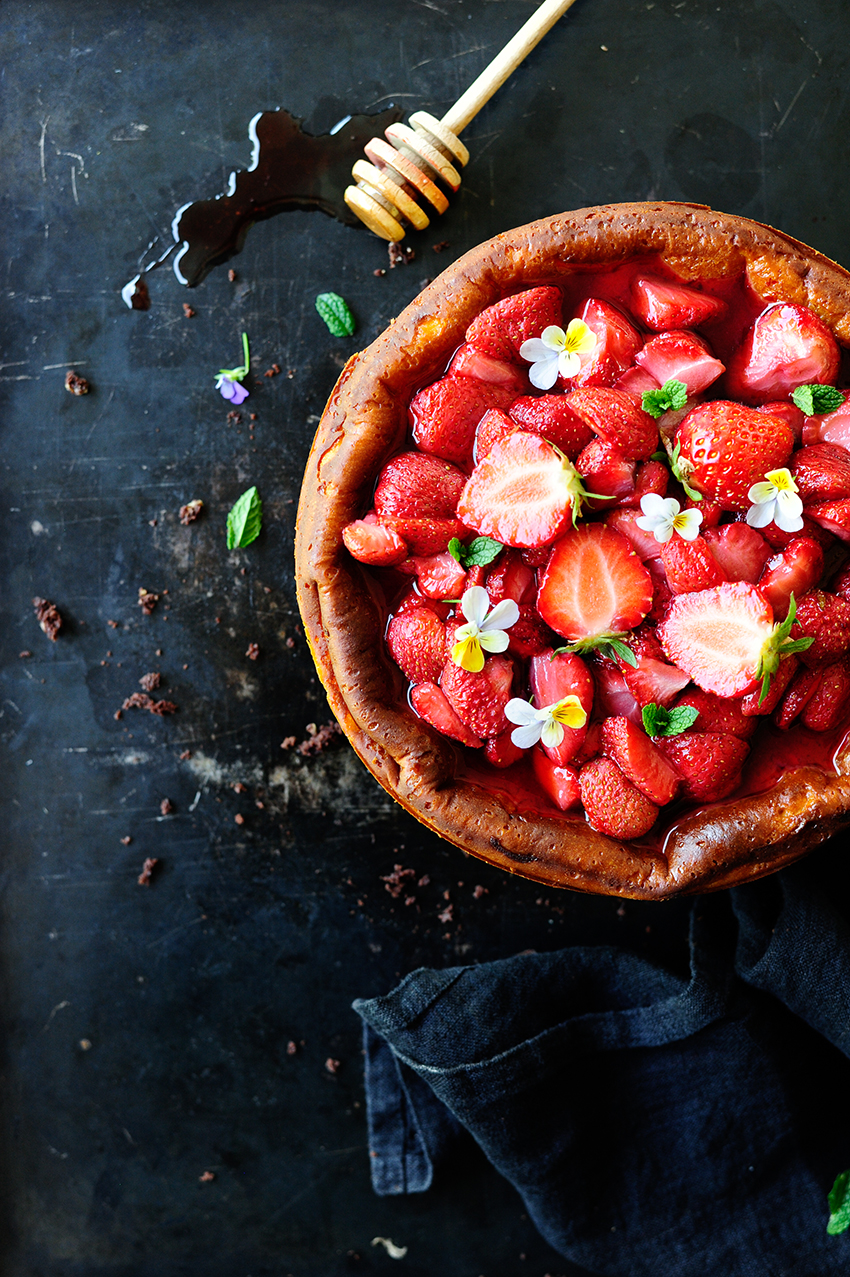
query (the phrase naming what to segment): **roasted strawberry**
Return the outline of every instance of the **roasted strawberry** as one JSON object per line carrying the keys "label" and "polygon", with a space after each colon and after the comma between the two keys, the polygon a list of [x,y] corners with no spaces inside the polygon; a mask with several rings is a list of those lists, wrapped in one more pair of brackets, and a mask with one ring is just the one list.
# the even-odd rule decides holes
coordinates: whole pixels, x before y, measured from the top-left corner
{"label": "roasted strawberry", "polygon": [[740,784],[742,766],[749,752],[748,743],[735,736],[687,731],[679,735],[660,739],[660,747],[668,760],[682,777],[683,787],[682,796],[698,802],[718,801],[730,795]]}
{"label": "roasted strawberry", "polygon": [[802,713],[802,724],[811,730],[820,732],[833,730],[838,725],[845,713],[850,696],[850,663],[846,658],[826,667],[821,672],[820,682]]}
{"label": "roasted strawberry", "polygon": [[621,311],[609,303],[592,297],[585,302],[579,317],[596,336],[596,344],[592,352],[585,356],[581,356],[581,369],[572,379],[573,386],[613,386],[621,376],[632,364],[643,343],[642,337]]}
{"label": "roasted strawberry", "polygon": [[658,331],[694,328],[723,316],[727,308],[723,301],[697,289],[677,282],[653,276],[645,275],[634,278],[631,290],[633,311],[649,329]]}
{"label": "roasted strawberry", "polygon": [[689,413],[679,427],[677,438],[680,451],[678,466],[681,475],[691,487],[726,510],[745,510],[749,508],[748,490],[771,470],[786,467],[794,447],[793,435],[785,422],[736,403],[717,400],[697,406]]}
{"label": "roasted strawberry", "polygon": [[379,524],[373,511],[363,519],[354,521],[343,528],[342,537],[345,547],[356,560],[372,566],[385,567],[399,565],[408,555],[408,547],[401,537],[390,529]]}
{"label": "roasted strawberry", "polygon": [[391,518],[406,517],[421,519],[445,519],[454,518],[458,499],[467,479],[463,471],[441,458],[414,451],[409,451],[396,456],[384,466],[377,483],[374,498],[374,509],[379,521],[384,522]]}
{"label": "roasted strawberry", "polygon": [[710,545],[700,536],[690,541],[675,535],[661,546],[661,558],[671,590],[674,595],[709,589],[726,581],[728,577],[713,554]]}
{"label": "roasted strawberry", "polygon": [[483,669],[477,673],[466,670],[450,659],[446,663],[440,679],[440,687],[457,715],[475,735],[485,739],[499,736],[510,727],[503,710],[511,696],[513,665],[509,659],[498,654],[486,657]]}
{"label": "roasted strawberry", "polygon": [[798,656],[792,654],[781,662],[771,683],[766,696],[762,697],[762,689],[758,686],[740,699],[741,711],[744,716],[765,716],[773,712],[790,684],[800,665]]}
{"label": "roasted strawberry", "polygon": [[613,661],[605,659],[594,663],[593,674],[597,703],[597,711],[609,717],[624,716],[640,726],[642,722],[642,707],[628,687],[622,672]]}
{"label": "roasted strawberry", "polygon": [[644,392],[660,389],[660,383],[645,369],[636,364],[626,370],[616,381],[614,388],[624,391],[641,398]]}
{"label": "roasted strawberry", "polygon": [[411,517],[383,517],[381,522],[398,535],[407,546],[412,556],[428,556],[435,555],[447,550],[450,540],[464,537],[466,530],[464,524],[456,519],[417,518]]}
{"label": "roasted strawberry", "polygon": [[604,519],[605,524],[625,536],[629,541],[640,559],[645,562],[660,555],[661,546],[653,534],[638,526],[636,520],[641,517],[641,509],[632,505],[624,506],[618,505],[605,514]]}
{"label": "roasted strawberry", "polygon": [[[748,739],[756,729],[757,724],[753,716],[746,717],[742,708],[742,699],[721,697],[698,688],[691,688],[677,698],[676,705],[696,709],[699,715],[693,726],[696,732],[736,736],[742,739]],[[783,662],[780,668],[788,663]]]}
{"label": "roasted strawberry", "polygon": [[644,619],[652,603],[652,579],[624,536],[603,524],[588,524],[570,530],[555,546],[544,571],[538,593],[537,606],[542,617],[557,633],[586,646],[595,646],[607,635],[631,630]]}
{"label": "roasted strawberry", "polygon": [[520,428],[517,424],[503,409],[492,408],[487,410],[481,418],[476,429],[473,450],[473,459],[476,466],[484,458],[496,443],[501,442]]}
{"label": "roasted strawberry", "polygon": [[737,522],[702,529],[703,537],[728,580],[741,580],[754,584],[758,581],[771,554],[771,547],[759,531],[744,522]]}
{"label": "roasted strawberry", "polygon": [[519,619],[513,624],[508,632],[509,638],[509,652],[522,659],[532,658],[541,653],[551,649],[557,638],[539,615],[535,607],[529,604],[519,604]]}
{"label": "roasted strawberry", "polygon": [[435,683],[428,682],[418,684],[410,691],[410,703],[417,714],[442,734],[473,748],[482,748],[485,742],[475,735],[461,720],[439,687]]}
{"label": "roasted strawberry", "polygon": [[456,352],[447,371],[448,375],[471,377],[484,382],[503,385],[513,388],[516,395],[526,394],[529,387],[527,373],[514,362],[497,358],[485,353],[478,347],[465,343]]}
{"label": "roasted strawberry", "polygon": [[[807,512],[802,515],[803,523],[803,528],[788,532],[780,528],[774,521],[759,530],[772,547],[777,550],[785,550],[793,540],[803,537],[813,540],[825,550],[834,546],[833,534],[809,516]],[[744,518],[744,514],[739,514],[738,518]]]}
{"label": "roasted strawberry", "polygon": [[670,472],[664,464],[656,460],[648,460],[638,464],[635,476],[635,485],[634,492],[627,498],[622,499],[624,504],[639,506],[642,497],[651,493],[662,496],[666,495],[669,484]]}
{"label": "roasted strawberry", "polygon": [[390,653],[411,683],[438,682],[446,661],[446,632],[444,622],[429,608],[422,607],[394,615],[388,626],[386,638]]}
{"label": "roasted strawberry", "polygon": [[635,356],[636,363],[651,374],[660,387],[670,380],[676,380],[685,385],[689,396],[699,395],[721,376],[726,368],[713,354],[707,342],[692,332],[668,331],[651,338]]}
{"label": "roasted strawberry", "polygon": [[813,669],[800,665],[788,686],[774,715],[774,721],[780,729],[787,730],[806,707],[821,684],[823,670]]}
{"label": "roasted strawberry", "polygon": [[555,286],[539,286],[501,300],[489,306],[476,317],[466,331],[466,341],[484,353],[499,359],[521,362],[518,349],[527,339],[538,338],[547,326],[562,324],[562,294]]}
{"label": "roasted strawberry", "polygon": [[850,602],[850,559],[841,566],[829,583],[830,592],[839,595]]}
{"label": "roasted strawberry", "polygon": [[581,805],[581,799],[578,770],[570,765],[560,766],[555,763],[540,749],[535,748],[532,752],[534,770],[540,786],[560,810],[569,810]]}
{"label": "roasted strawberry", "polygon": [[629,459],[647,459],[659,446],[658,428],[654,419],[642,409],[638,400],[628,392],[604,387],[583,387],[569,393],[566,397],[567,406],[605,443],[617,448]]}
{"label": "roasted strawberry", "polygon": [[561,765],[571,762],[584,742],[593,705],[594,683],[589,670],[582,659],[576,655],[568,653],[554,654],[551,648],[531,658],[529,669],[529,683],[533,694],[535,706],[540,709],[555,704],[569,696],[576,696],[587,718],[583,726],[574,728],[563,724],[563,738],[559,746],[540,746],[555,763]]}
{"label": "roasted strawberry", "polygon": [[663,806],[675,798],[681,786],[681,779],[658,748],[642,729],[626,717],[613,717],[603,720],[601,727],[602,754],[614,761],[627,778],[648,798],[658,806]]}
{"label": "roasted strawberry", "polygon": [[614,503],[629,500],[634,496],[637,463],[629,459],[615,446],[594,438],[581,452],[575,462],[576,469],[582,477],[586,490],[593,495],[587,503],[591,509],[606,509]]}
{"label": "roasted strawberry", "polygon": [[493,447],[475,468],[458,502],[457,515],[468,527],[511,546],[539,546],[551,543],[572,523],[579,507],[583,490],[576,469],[548,443],[534,434],[518,431]]}
{"label": "roasted strawberry", "polygon": [[850,497],[850,450],[835,444],[821,443],[802,447],[794,454],[790,468],[798,489],[799,494],[805,506],[815,502],[830,501]]}
{"label": "roasted strawberry", "polygon": [[419,588],[424,595],[431,599],[451,599],[460,597],[467,583],[466,573],[463,568],[448,551],[429,556],[417,557],[411,560],[418,579]]}
{"label": "roasted strawberry", "polygon": [[814,503],[806,508],[806,514],[819,526],[845,542],[850,541],[850,497],[839,500]]}
{"label": "roasted strawberry", "polygon": [[536,596],[536,583],[533,570],[524,563],[520,553],[513,550],[506,550],[499,558],[494,567],[489,570],[486,579],[486,589],[493,605],[509,597],[519,604],[533,602]]}
{"label": "roasted strawberry", "polygon": [[702,688],[722,696],[741,696],[760,678],[773,675],[783,654],[797,647],[788,640],[789,624],[775,625],[772,608],[756,587],[744,582],[729,582],[708,590],[674,596],[656,633],[668,659],[688,674]]}
{"label": "roasted strawberry", "polygon": [[850,395],[840,407],[831,412],[810,417],[806,419],[803,427],[802,438],[804,444],[829,443],[850,449]]}
{"label": "roasted strawberry", "polygon": [[795,443],[799,444],[802,438],[804,426],[806,419],[803,413],[794,403],[787,401],[772,401],[756,406],[756,410],[779,418],[786,422],[794,435]]}
{"label": "roasted strawberry", "polygon": [[407,588],[403,594],[393,606],[393,615],[399,615],[425,607],[433,612],[443,621],[447,620],[452,610],[452,605],[443,601],[430,599],[420,593],[414,584]]}
{"label": "roasted strawberry", "polygon": [[658,816],[658,809],[623,773],[611,759],[599,756],[583,766],[579,774],[579,789],[588,822],[597,831],[619,839],[636,839],[648,833]]}
{"label": "roasted strawberry", "polygon": [[474,378],[462,376],[447,376],[418,392],[411,401],[409,410],[414,440],[422,452],[435,455],[459,465],[467,464],[471,460],[476,428],[484,413],[490,408],[507,409],[516,397],[515,389],[508,385],[484,382]]}
{"label": "roasted strawberry", "polygon": [[572,410],[563,394],[542,394],[538,396],[521,396],[511,405],[509,415],[521,430],[540,435],[559,449],[573,461],[594,436],[591,428]]}
{"label": "roasted strawberry", "polygon": [[801,659],[806,666],[814,668],[832,663],[844,654],[850,646],[850,603],[839,596],[820,589],[814,589],[799,599],[796,606],[796,618],[791,631],[792,638],[810,637],[814,640],[806,650],[801,652]]}
{"label": "roasted strawberry", "polygon": [[636,666],[620,663],[621,672],[627,688],[641,708],[649,704],[657,704],[667,707],[671,705],[677,696],[690,681],[689,675],[682,670],[662,659],[646,655],[638,655]]}
{"label": "roasted strawberry", "polygon": [[488,739],[485,745],[485,757],[490,764],[501,769],[511,766],[522,759],[524,751],[511,742],[510,730],[498,736]]}
{"label": "roasted strawberry", "polygon": [[839,370],[840,354],[836,340],[827,325],[807,307],[781,302],[770,305],[761,313],[727,362],[726,387],[730,396],[747,404],[758,405],[772,399],[786,399],[800,385],[834,383]]}
{"label": "roasted strawberry", "polygon": [[790,541],[784,549],[768,558],[758,582],[759,591],[767,598],[777,619],[784,619],[788,611],[791,596],[800,599],[817,584],[823,571],[824,554],[820,544],[808,537],[797,537]]}

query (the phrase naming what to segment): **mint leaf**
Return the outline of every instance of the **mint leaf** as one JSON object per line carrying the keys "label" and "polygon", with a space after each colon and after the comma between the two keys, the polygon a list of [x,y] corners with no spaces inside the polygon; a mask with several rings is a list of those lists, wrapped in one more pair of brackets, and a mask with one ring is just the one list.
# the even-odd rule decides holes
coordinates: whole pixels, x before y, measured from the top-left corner
{"label": "mint leaf", "polygon": [[495,560],[504,548],[503,544],[492,538],[481,536],[474,538],[465,548],[458,538],[452,538],[447,546],[448,551],[457,562],[465,568],[472,566],[486,566]]}
{"label": "mint leaf", "polygon": [[318,294],[315,303],[316,309],[328,328],[332,335],[339,337],[353,335],[356,324],[350,308],[341,296],[332,292]]}
{"label": "mint leaf", "polygon": [[245,547],[254,541],[260,533],[262,521],[262,503],[255,485],[241,495],[227,515],[227,550]]}
{"label": "mint leaf", "polygon": [[697,719],[699,711],[691,706],[679,706],[668,710],[660,704],[650,703],[642,708],[642,718],[644,729],[650,737],[674,736],[680,734],[690,728]]}
{"label": "mint leaf", "polygon": [[[609,643],[600,648],[603,654],[613,657],[613,655],[619,656],[621,660],[630,666],[636,668],[638,663],[637,658],[631,648],[623,641],[617,638],[612,638]],[[610,648],[610,652],[605,649]]]}
{"label": "mint leaf", "polygon": [[838,1174],[828,1195],[828,1202],[830,1213],[826,1231],[831,1235],[837,1235],[846,1230],[850,1225],[850,1169]]}
{"label": "mint leaf", "polygon": [[846,395],[831,385],[810,384],[797,387],[793,392],[791,397],[796,406],[808,416],[819,415],[832,412],[842,406],[846,399]]}
{"label": "mint leaf", "polygon": [[654,418],[659,419],[666,411],[684,408],[688,398],[687,385],[675,379],[669,379],[660,389],[643,392],[642,397],[642,409]]}

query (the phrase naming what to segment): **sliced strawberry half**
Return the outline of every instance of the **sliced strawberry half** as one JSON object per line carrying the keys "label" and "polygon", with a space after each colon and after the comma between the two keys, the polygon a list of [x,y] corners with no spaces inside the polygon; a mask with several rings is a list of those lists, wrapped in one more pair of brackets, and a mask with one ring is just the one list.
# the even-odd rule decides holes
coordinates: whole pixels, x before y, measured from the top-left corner
{"label": "sliced strawberry half", "polygon": [[850,498],[844,498],[839,500],[814,503],[806,508],[806,513],[812,521],[819,526],[845,542],[850,541]]}
{"label": "sliced strawberry half", "polygon": [[417,392],[411,401],[409,411],[414,441],[423,453],[433,454],[458,465],[467,464],[471,458],[477,425],[489,407],[507,409],[516,397],[515,388],[509,385],[481,381],[473,377],[450,375]]}
{"label": "sliced strawberry half", "polygon": [[777,619],[784,619],[787,615],[791,596],[800,599],[817,584],[822,575],[824,563],[824,551],[818,543],[807,537],[801,537],[791,540],[784,550],[772,555],[767,561],[758,582],[759,591],[767,598]]}
{"label": "sliced strawberry half", "polygon": [[535,774],[541,787],[559,809],[566,811],[581,806],[581,796],[579,782],[579,774],[575,767],[567,765],[561,766],[555,763],[540,749],[535,748],[532,752],[532,757]]}
{"label": "sliced strawberry half", "polygon": [[637,462],[627,459],[620,449],[597,438],[593,438],[582,451],[574,463],[588,492],[594,494],[588,501],[590,509],[608,509],[613,503],[625,503],[634,497]]}
{"label": "sliced strawberry half", "polygon": [[703,537],[728,580],[740,580],[754,584],[758,581],[772,552],[772,548],[759,531],[744,522],[736,522],[703,529]]}
{"label": "sliced strawberry half", "polygon": [[572,380],[573,386],[613,386],[633,362],[643,343],[643,339],[634,326],[619,309],[607,302],[590,297],[584,304],[579,317],[596,336],[596,344],[592,352],[585,356],[580,356],[582,367]]}
{"label": "sliced strawberry half", "polygon": [[555,546],[545,569],[538,592],[537,606],[543,619],[559,634],[588,646],[597,645],[607,635],[631,630],[643,620],[652,605],[652,579],[625,537],[605,524],[588,524],[570,530]]}
{"label": "sliced strawberry half", "polygon": [[411,562],[417,576],[420,590],[428,598],[437,600],[446,599],[455,599],[461,596],[467,583],[467,573],[448,551],[433,555],[412,558]]}
{"label": "sliced strawberry half", "polygon": [[618,506],[607,513],[604,518],[605,524],[626,537],[641,560],[646,561],[660,556],[661,546],[654,534],[638,527],[636,520],[642,516],[640,508],[629,506]]}
{"label": "sliced strawberry half", "polygon": [[412,707],[419,716],[444,735],[473,748],[482,748],[485,742],[475,735],[461,720],[440,688],[433,683],[426,682],[415,685],[411,690],[409,699]]}
{"label": "sliced strawberry half", "polygon": [[363,519],[354,521],[343,528],[342,539],[346,548],[355,559],[371,566],[389,567],[399,564],[408,557],[408,548],[405,542],[396,532],[379,524],[373,511]]}
{"label": "sliced strawberry half", "polygon": [[447,371],[447,375],[471,377],[484,382],[512,387],[517,395],[526,394],[529,388],[527,372],[519,367],[515,362],[497,358],[468,343],[463,343],[456,352]]}
{"label": "sliced strawberry half", "polygon": [[850,395],[844,403],[833,412],[805,418],[802,435],[804,445],[819,443],[830,443],[850,449]]}
{"label": "sliced strawberry half", "polygon": [[824,322],[808,308],[790,303],[777,302],[767,307],[757,318],[727,363],[726,386],[730,397],[755,406],[772,399],[787,399],[798,386],[812,384],[834,384],[840,366],[840,352],[833,334]]}
{"label": "sliced strawberry half", "polygon": [[488,762],[499,769],[503,769],[511,766],[522,759],[524,751],[512,743],[510,730],[497,737],[488,739],[485,745],[485,756]]}
{"label": "sliced strawberry half", "polygon": [[626,391],[603,387],[583,387],[569,393],[566,397],[567,404],[604,443],[617,447],[628,459],[648,459],[659,446],[658,428],[654,419],[642,409],[638,400]]}
{"label": "sliced strawberry half", "polygon": [[[583,660],[577,655],[566,653],[554,654],[551,648],[533,657],[529,664],[529,682],[537,709],[555,704],[570,695],[576,696],[589,720],[593,705],[594,685],[592,675]],[[587,734],[588,721],[581,728],[573,728],[563,725],[563,738],[560,745],[552,747],[540,746],[556,764],[562,765],[571,762],[581,747]]]}
{"label": "sliced strawberry half", "polygon": [[729,579],[705,539],[698,536],[691,542],[675,535],[661,547],[661,558],[671,591],[675,595],[708,589]]}
{"label": "sliced strawberry half", "polygon": [[592,668],[598,701],[599,710],[607,716],[624,716],[639,725],[642,723],[642,708],[628,687],[622,672],[614,662],[609,660],[601,660]]}
{"label": "sliced strawberry half", "polygon": [[675,798],[681,786],[680,776],[666,759],[661,751],[641,728],[625,717],[613,717],[602,721],[602,749],[605,756],[613,760],[628,779],[649,799],[658,806],[663,806]]}
{"label": "sliced strawberry half", "polygon": [[674,596],[657,631],[657,636],[669,659],[688,674],[702,688],[722,696],[738,697],[749,691],[758,678],[772,677],[782,656],[790,650],[797,650],[796,644],[788,642],[789,621],[776,626],[770,605],[756,587],[744,582],[729,582],[708,590]]}
{"label": "sliced strawberry half", "polygon": [[518,431],[494,446],[475,468],[458,502],[457,515],[466,525],[507,545],[519,547],[535,547],[551,543],[572,523],[580,505],[582,489],[578,474],[570,462],[539,436]]}
{"label": "sliced strawberry half", "polygon": [[514,420],[502,409],[493,408],[486,411],[479,422],[476,430],[473,451],[473,460],[475,465],[481,462],[496,443],[503,441],[520,428]]}
{"label": "sliced strawberry half", "polygon": [[563,394],[543,394],[536,396],[522,396],[511,405],[509,415],[523,431],[540,435],[558,448],[573,461],[593,437],[593,432],[587,423],[572,410]]}
{"label": "sliced strawberry half", "polygon": [[658,704],[666,708],[670,706],[678,695],[690,682],[690,676],[676,666],[652,656],[638,655],[636,667],[621,662],[620,667],[627,688],[641,708],[649,704]]}
{"label": "sliced strawberry half", "polygon": [[519,355],[519,348],[527,339],[538,338],[547,326],[562,324],[562,294],[556,286],[539,286],[500,300],[482,311],[466,330],[466,341],[482,352],[500,359],[522,362]]}
{"label": "sliced strawberry half", "polygon": [[632,307],[634,312],[648,328],[657,331],[694,328],[723,316],[728,308],[722,300],[683,284],[649,275],[635,277],[631,287]]}
{"label": "sliced strawberry half", "polygon": [[653,376],[662,387],[671,378],[686,385],[689,396],[699,395],[719,378],[725,370],[725,366],[714,356],[707,342],[692,332],[671,331],[662,333],[650,339],[635,356],[636,362]]}

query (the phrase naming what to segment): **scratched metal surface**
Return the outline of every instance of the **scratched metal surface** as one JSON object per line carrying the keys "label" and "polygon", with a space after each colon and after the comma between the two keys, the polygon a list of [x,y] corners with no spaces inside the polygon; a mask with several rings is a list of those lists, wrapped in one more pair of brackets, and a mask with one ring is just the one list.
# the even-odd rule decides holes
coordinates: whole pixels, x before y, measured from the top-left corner
{"label": "scratched metal surface", "polygon": [[[524,0],[258,0],[250,6],[151,2],[5,0],[4,19],[2,478],[4,827],[2,952],[3,1098],[0,1252],[7,1277],[215,1277],[396,1271],[375,1236],[407,1246],[407,1274],[579,1273],[539,1240],[514,1194],[470,1147],[424,1197],[378,1200],[369,1189],[358,1033],[351,998],[384,991],[415,965],[477,961],[567,943],[622,943],[682,967],[687,906],[626,904],[550,893],[468,861],[400,814],[342,743],[313,758],[280,750],[281,739],[329,718],[298,628],[292,573],[293,506],[314,426],[345,357],[377,333],[442,265],[485,237],[549,212],[614,199],[689,198],[771,222],[838,259],[846,258],[847,36],[841,0],[750,0],[722,6],[708,0],[581,0],[466,132],[473,158],[449,214],[413,240],[417,261],[377,277],[387,255],[381,242],[319,214],[291,213],[254,227],[242,255],[187,295],[167,269],[151,277],[151,310],[131,313],[118,296],[152,236],[164,237],[178,205],[222,191],[230,169],[248,162],[247,122],[256,111],[284,106],[321,132],[349,111],[424,107],[440,115],[532,10]],[[252,381],[254,427],[229,425],[211,374],[238,361],[241,330],[249,331],[257,372],[276,362],[294,375]],[[265,501],[264,533],[247,551],[226,553],[225,510],[253,482]],[[360,321],[355,339],[330,339],[312,304],[328,288],[344,293]],[[152,669],[180,708],[170,719],[116,709]],[[407,908],[380,881],[398,863],[430,878]],[[54,645],[36,628],[32,596],[56,600],[67,627]],[[72,365],[92,381],[88,397],[67,395],[62,379]],[[191,528],[178,524],[178,506],[199,496],[206,512]],[[139,587],[166,594],[150,618],[136,604]],[[149,889],[135,882],[146,856],[161,860]]]}

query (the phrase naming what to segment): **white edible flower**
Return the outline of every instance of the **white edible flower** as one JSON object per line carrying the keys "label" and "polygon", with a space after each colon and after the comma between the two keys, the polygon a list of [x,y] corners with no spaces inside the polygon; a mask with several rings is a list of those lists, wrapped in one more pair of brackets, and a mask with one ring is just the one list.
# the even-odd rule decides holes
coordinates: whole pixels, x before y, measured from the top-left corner
{"label": "white edible flower", "polygon": [[509,721],[518,725],[511,735],[513,744],[522,749],[529,748],[541,740],[544,745],[554,749],[560,745],[564,737],[564,726],[581,729],[587,721],[587,714],[576,695],[570,694],[559,701],[537,710],[527,701],[520,698],[512,698],[505,707],[505,714]]}
{"label": "white edible flower", "polygon": [[669,542],[675,532],[685,540],[692,541],[697,538],[703,517],[701,512],[694,508],[682,511],[679,502],[674,498],[664,498],[656,493],[648,493],[641,498],[642,515],[635,520],[637,526],[644,531],[652,533],[656,541],[662,544]]}
{"label": "white edible flower", "polygon": [[765,527],[773,521],[780,530],[790,533],[801,530],[804,525],[802,517],[803,504],[794,478],[788,468],[781,468],[766,473],[764,480],[753,485],[748,492],[748,498],[753,503],[746,515],[746,523],[755,528]]}
{"label": "white edible flower", "polygon": [[530,381],[537,389],[548,390],[554,386],[559,374],[565,378],[576,376],[581,367],[580,355],[591,354],[597,343],[596,336],[584,321],[574,317],[569,323],[565,331],[557,325],[549,325],[543,331],[540,338],[533,338],[521,343],[520,356],[532,364],[529,374]]}
{"label": "white edible flower", "polygon": [[472,586],[462,595],[461,610],[467,621],[456,630],[451,656],[455,664],[470,672],[476,673],[482,671],[484,664],[484,650],[493,653],[504,652],[508,646],[509,640],[506,630],[516,623],[520,615],[518,606],[513,599],[503,599],[489,612],[490,600],[487,591],[481,586]]}

